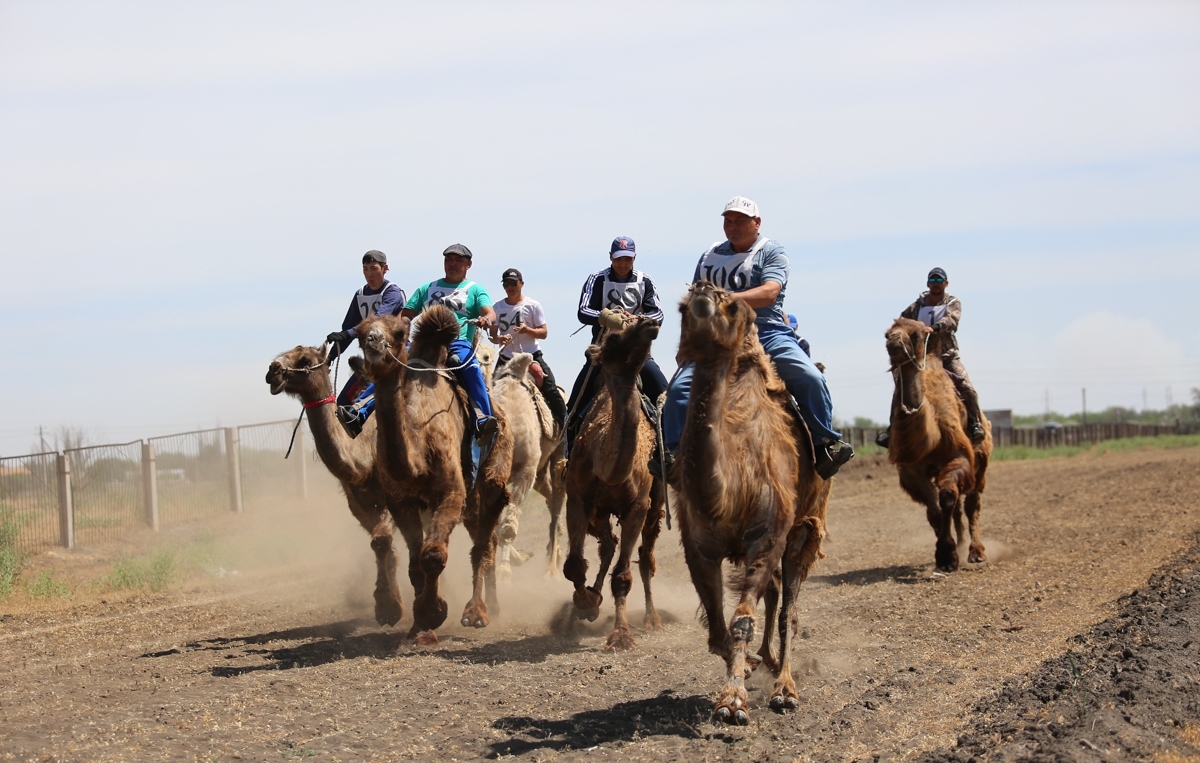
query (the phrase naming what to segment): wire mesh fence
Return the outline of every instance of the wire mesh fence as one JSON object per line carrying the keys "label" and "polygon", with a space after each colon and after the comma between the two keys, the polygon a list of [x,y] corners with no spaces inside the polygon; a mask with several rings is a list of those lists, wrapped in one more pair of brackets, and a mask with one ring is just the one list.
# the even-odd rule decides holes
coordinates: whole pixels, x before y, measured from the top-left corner
{"label": "wire mesh fence", "polygon": [[21,553],[32,552],[42,547],[60,544],[60,518],[57,482],[57,453],[39,453],[24,456],[0,458],[0,552],[9,548]]}
{"label": "wire mesh fence", "polygon": [[211,429],[173,435],[149,438],[155,455],[159,522],[163,527],[206,518],[234,509],[230,502],[230,482],[224,429]]}
{"label": "wire mesh fence", "polygon": [[290,457],[285,458],[291,441],[295,421],[280,421],[238,427],[239,456],[243,505],[247,512],[272,507],[281,500],[306,498],[307,476],[310,460],[307,456],[307,427],[298,428]]}
{"label": "wire mesh fence", "polygon": [[94,446],[64,451],[70,466],[71,501],[75,541],[85,543],[119,538],[135,527],[145,527],[145,521],[142,462],[142,444],[140,440],[128,443]]}

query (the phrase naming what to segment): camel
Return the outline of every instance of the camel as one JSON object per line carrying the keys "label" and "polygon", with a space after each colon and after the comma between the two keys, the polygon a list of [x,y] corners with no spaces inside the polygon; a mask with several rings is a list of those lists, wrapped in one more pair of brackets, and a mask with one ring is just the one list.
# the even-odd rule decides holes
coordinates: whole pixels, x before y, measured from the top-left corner
{"label": "camel", "polygon": [[512,436],[502,411],[497,411],[498,429],[490,452],[468,490],[474,414],[466,394],[446,373],[448,345],[461,331],[454,313],[439,304],[427,309],[413,332],[410,348],[404,347],[409,328],[408,318],[372,316],[355,328],[364,357],[351,359],[352,368],[375,383],[379,473],[385,490],[406,517],[419,517],[426,534],[417,555],[425,579],[413,602],[414,621],[409,637],[426,644],[437,644],[435,629],[445,621],[448,606],[438,591],[440,578],[448,560],[448,539],[455,526],[462,520],[472,539],[473,592],[460,621],[466,627],[486,627],[498,609],[494,570],[495,531],[500,514],[508,500],[507,483],[512,456]]}
{"label": "camel", "polygon": [[[615,607],[615,623],[604,647],[606,651],[630,649],[637,647],[627,620],[626,600],[633,581],[629,565],[634,543],[641,537],[638,563],[646,598],[645,629],[661,630],[662,623],[653,603],[650,582],[655,570],[654,548],[663,514],[663,485],[649,473],[648,465],[656,436],[642,409],[642,397],[635,384],[639,373],[650,353],[652,340],[659,334],[658,322],[638,316],[620,330],[611,330],[598,345],[589,346],[588,353],[599,366],[602,384],[578,432],[566,470],[568,555],[562,572],[576,586],[573,596],[576,618],[596,619],[602,599],[600,589],[618,543],[610,525],[615,516],[621,527],[618,558],[610,580]],[[585,588],[588,563],[582,553],[587,534],[597,537],[601,558],[600,569],[593,585]]]}
{"label": "camel", "polygon": [[399,526],[409,549],[409,578],[417,591],[424,577],[416,563],[421,541],[421,527],[397,512],[397,504],[388,497],[382,486],[376,460],[375,418],[368,420],[359,438],[351,438],[337,420],[335,413],[335,392],[330,378],[327,348],[298,346],[274,358],[265,377],[273,396],[283,392],[302,401],[308,417],[310,429],[318,456],[341,485],[351,512],[371,537],[371,545],[376,557],[377,574],[374,595],[376,621],[382,625],[395,625],[403,615],[402,598],[396,580],[397,561],[393,545],[393,530]]}
{"label": "camel", "polygon": [[565,498],[562,476],[565,464],[557,427],[536,385],[528,372],[533,356],[527,353],[517,353],[494,374],[493,389],[496,406],[503,410],[513,433],[513,460],[508,486],[510,500],[502,515],[497,533],[498,538],[497,569],[501,576],[511,576],[511,557],[519,553],[513,546],[517,533],[522,505],[531,488],[537,490],[546,500],[551,519],[550,538],[547,549],[548,576],[557,574],[558,556],[557,529]]}
{"label": "camel", "polygon": [[[801,419],[790,410],[787,391],[758,340],[753,308],[707,280],[693,284],[679,306],[683,318],[678,362],[693,364],[691,394],[677,459],[669,477],[679,494],[676,509],[687,566],[702,605],[708,628],[708,649],[725,660],[728,677],[715,702],[714,721],[744,725],[749,719],[745,679],[761,659],[776,677],[769,704],[776,711],[795,709],[800,704],[790,665],[791,642],[799,626],[796,593],[821,553],[830,483],[817,476],[810,434]],[[727,559],[739,567],[730,587],[739,597],[728,626],[724,620],[722,562]],[[748,645],[754,638],[756,605],[765,596],[766,624],[757,659],[747,656]],[[780,655],[772,653],[772,632],[777,624]]]}
{"label": "camel", "polygon": [[[940,336],[922,322],[900,318],[884,334],[895,385],[891,411],[891,433],[888,451],[889,462],[897,466],[901,488],[916,502],[925,505],[928,521],[936,533],[935,562],[939,570],[951,573],[959,568],[958,546],[964,541],[963,514],[965,508],[970,536],[968,563],[986,562],[985,548],[979,537],[978,522],[988,463],[992,450],[991,423],[984,418],[985,439],[977,446],[972,444],[966,430],[967,413],[942,365],[940,347]],[[951,537],[950,526],[953,519],[957,534],[957,542]]]}

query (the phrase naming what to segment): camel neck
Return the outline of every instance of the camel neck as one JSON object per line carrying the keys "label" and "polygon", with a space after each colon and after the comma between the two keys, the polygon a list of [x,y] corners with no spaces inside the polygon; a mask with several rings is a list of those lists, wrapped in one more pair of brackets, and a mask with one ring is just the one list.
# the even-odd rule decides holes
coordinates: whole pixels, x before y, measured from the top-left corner
{"label": "camel neck", "polygon": [[309,427],[318,456],[334,476],[340,480],[353,483],[360,483],[370,475],[374,465],[373,443],[367,440],[351,438],[336,418],[336,405],[320,405],[307,410],[306,414],[309,420]]}
{"label": "camel neck", "polygon": [[608,484],[616,484],[629,479],[633,472],[638,450],[637,446],[642,422],[640,394],[635,385],[618,382],[606,374],[604,382],[610,397],[611,421],[609,429],[599,445],[601,449],[615,455],[611,460],[604,458],[597,459],[597,475]]}

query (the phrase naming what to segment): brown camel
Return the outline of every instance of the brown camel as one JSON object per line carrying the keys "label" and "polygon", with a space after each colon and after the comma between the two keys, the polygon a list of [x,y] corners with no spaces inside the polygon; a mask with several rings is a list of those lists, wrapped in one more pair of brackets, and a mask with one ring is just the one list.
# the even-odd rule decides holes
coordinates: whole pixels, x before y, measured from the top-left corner
{"label": "brown camel", "polygon": [[551,517],[550,540],[547,551],[550,568],[547,574],[557,574],[557,525],[565,500],[565,489],[562,479],[565,461],[558,435],[558,428],[529,371],[533,356],[527,353],[517,353],[494,374],[493,388],[495,405],[503,411],[513,433],[513,458],[508,487],[511,498],[502,515],[497,533],[499,546],[497,566],[500,576],[511,575],[511,556],[521,553],[513,547],[517,535],[522,505],[530,490],[535,488],[546,500]]}
{"label": "brown camel", "polygon": [[403,615],[402,598],[396,580],[397,561],[393,545],[393,529],[400,527],[409,549],[409,577],[415,590],[420,590],[424,576],[416,562],[421,543],[420,524],[397,512],[397,504],[388,498],[381,483],[376,461],[375,418],[368,420],[359,438],[351,438],[337,420],[335,413],[335,393],[330,379],[328,357],[325,348],[298,346],[273,360],[265,377],[273,396],[285,392],[303,402],[318,456],[341,485],[352,514],[371,536],[371,546],[376,556],[377,574],[374,595],[376,621],[382,625],[395,625]]}
{"label": "brown camel", "polygon": [[460,327],[452,311],[439,305],[428,308],[412,335],[410,348],[404,347],[410,320],[391,316],[367,318],[355,329],[364,358],[352,358],[352,367],[376,384],[376,406],[378,457],[383,487],[405,515],[420,517],[426,536],[418,555],[425,582],[413,601],[414,621],[410,635],[423,643],[437,643],[436,629],[447,617],[447,604],[438,591],[439,578],[447,563],[449,535],[461,519],[472,539],[473,594],[460,620],[465,627],[485,627],[490,623],[489,610],[497,614],[494,561],[496,524],[509,496],[505,487],[512,458],[512,437],[502,412],[497,411],[498,427],[494,444],[470,490],[468,484],[474,415],[466,394],[443,369],[447,368],[448,344],[458,336]]}
{"label": "brown camel", "polygon": [[[610,330],[598,346],[594,344],[587,352],[599,365],[602,384],[577,434],[566,470],[568,555],[562,572],[576,586],[573,598],[577,618],[596,619],[602,599],[601,586],[618,544],[610,523],[614,516],[621,526],[619,552],[610,583],[615,605],[615,625],[605,644],[605,650],[628,649],[637,647],[627,622],[626,599],[632,584],[630,557],[640,535],[639,566],[646,598],[645,629],[662,629],[661,620],[654,607],[649,581],[655,572],[654,548],[663,514],[662,485],[649,473],[648,464],[655,441],[654,431],[642,410],[642,397],[636,386],[637,377],[650,352],[652,340],[659,334],[659,323],[647,318],[637,317],[622,330]],[[585,588],[588,563],[582,553],[587,534],[597,537],[601,558],[600,569],[593,585]]]}
{"label": "brown camel", "polygon": [[[985,549],[979,537],[978,522],[987,466],[992,449],[991,424],[984,417],[985,440],[973,446],[966,431],[967,412],[942,364],[939,335],[922,322],[901,318],[895,321],[884,336],[895,384],[891,413],[891,431],[888,454],[889,461],[897,466],[901,488],[915,501],[925,506],[928,520],[936,534],[935,561],[940,571],[951,572],[959,568],[958,546],[964,541],[962,516],[965,509],[970,535],[968,562],[979,563],[986,561]],[[957,530],[957,543],[950,533],[951,520]]]}
{"label": "brown camel", "polygon": [[[691,394],[677,461],[671,473],[672,484],[680,486],[677,513],[686,562],[707,620],[709,650],[726,661],[727,679],[715,702],[713,720],[744,725],[749,720],[745,679],[758,661],[746,654],[754,635],[756,602],[766,598],[766,622],[759,657],[776,675],[769,706],[776,710],[795,709],[799,701],[790,665],[791,642],[798,628],[797,591],[821,553],[830,483],[817,476],[810,436],[801,419],[790,411],[787,391],[758,340],[753,309],[726,291],[704,280],[693,285],[681,303],[682,327],[678,362],[693,364]],[[722,561],[729,559],[740,568],[730,587],[739,596],[729,625],[724,620]],[[779,656],[772,654],[772,632],[778,626]]]}

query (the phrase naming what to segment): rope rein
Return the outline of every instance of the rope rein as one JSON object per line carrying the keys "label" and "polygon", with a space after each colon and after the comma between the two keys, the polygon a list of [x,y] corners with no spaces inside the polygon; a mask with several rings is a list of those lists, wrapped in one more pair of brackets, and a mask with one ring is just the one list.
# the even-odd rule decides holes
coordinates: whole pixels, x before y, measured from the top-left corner
{"label": "rope rein", "polygon": [[916,366],[918,371],[924,371],[927,366],[928,342],[931,334],[926,332],[922,349],[921,361],[918,363],[915,356],[911,352],[907,343],[902,346],[908,358],[900,364],[889,369],[893,376],[900,391],[899,402],[900,412],[906,415],[912,415],[921,410],[926,402],[924,396],[917,406],[911,408],[904,403],[904,395],[903,378],[900,372],[900,368],[911,361]]}
{"label": "rope rein", "polygon": [[340,367],[340,352],[336,352],[336,343],[331,346],[327,344],[322,347],[331,348],[326,350],[326,359],[320,363],[304,369],[285,369],[285,373],[303,373],[307,375],[314,370],[328,365],[331,351],[337,358],[337,362],[334,366],[333,385],[334,392],[328,397],[321,400],[302,404],[302,409],[293,430],[285,456],[285,460],[289,458],[295,442],[296,435],[306,412],[309,408],[316,407],[336,402],[337,374]]}

